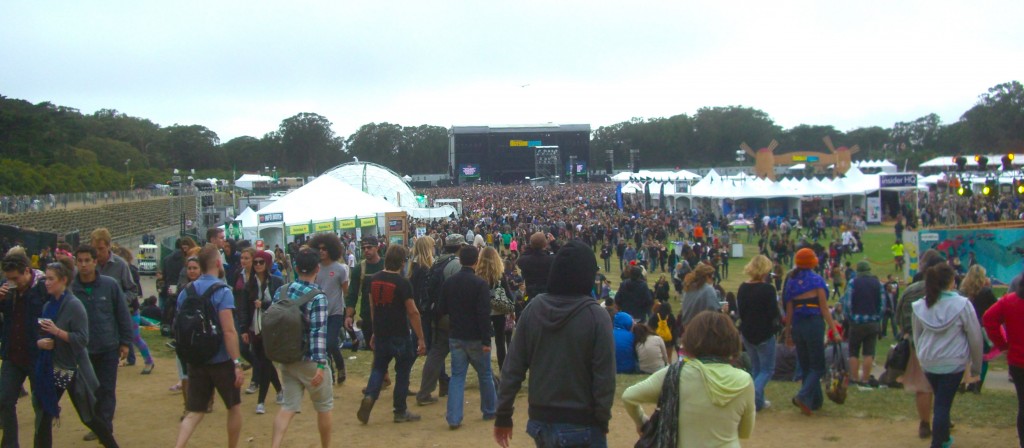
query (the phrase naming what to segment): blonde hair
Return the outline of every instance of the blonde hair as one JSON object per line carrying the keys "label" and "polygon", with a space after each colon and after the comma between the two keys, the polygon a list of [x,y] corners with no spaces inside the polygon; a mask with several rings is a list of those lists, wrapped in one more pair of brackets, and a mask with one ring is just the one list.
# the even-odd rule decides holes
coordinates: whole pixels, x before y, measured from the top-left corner
{"label": "blonde hair", "polygon": [[504,270],[504,265],[497,251],[492,247],[485,247],[481,252],[476,267],[476,273],[486,281],[490,287],[494,287],[499,283]]}
{"label": "blonde hair", "polygon": [[700,262],[697,267],[684,278],[684,291],[694,291],[707,283],[709,279],[713,278],[714,268],[709,265]]}
{"label": "blonde hair", "polygon": [[102,241],[109,245],[111,244],[111,235],[108,229],[101,227],[102,228],[97,228],[90,233],[90,242],[94,247],[97,241]]}
{"label": "blonde hair", "polygon": [[[423,236],[416,239],[414,243],[413,254],[413,261],[421,266],[425,268],[430,268],[433,263],[433,255],[435,243],[432,237]],[[409,274],[411,277],[412,271],[410,268]]]}
{"label": "blonde hair", "polygon": [[766,275],[772,271],[773,265],[770,259],[763,255],[758,255],[753,257],[744,268],[744,272],[752,282],[757,282],[763,281]]}
{"label": "blonde hair", "polygon": [[979,264],[971,266],[963,280],[961,282],[960,291],[962,295],[972,300],[985,288],[988,282],[987,273],[984,267]]}

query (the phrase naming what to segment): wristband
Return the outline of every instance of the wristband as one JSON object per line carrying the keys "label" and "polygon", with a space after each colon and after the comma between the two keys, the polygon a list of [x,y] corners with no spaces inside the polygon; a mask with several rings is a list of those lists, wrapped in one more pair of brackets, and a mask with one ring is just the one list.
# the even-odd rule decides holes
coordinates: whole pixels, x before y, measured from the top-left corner
{"label": "wristband", "polygon": [[325,364],[321,363],[318,363],[317,366],[317,368],[321,370],[325,369]]}

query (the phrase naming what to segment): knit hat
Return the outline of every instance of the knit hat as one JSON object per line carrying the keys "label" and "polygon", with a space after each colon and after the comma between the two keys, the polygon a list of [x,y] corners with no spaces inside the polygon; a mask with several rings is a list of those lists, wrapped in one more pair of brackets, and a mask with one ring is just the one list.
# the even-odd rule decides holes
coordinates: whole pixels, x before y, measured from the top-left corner
{"label": "knit hat", "polygon": [[270,252],[266,251],[257,251],[254,256],[254,260],[256,258],[262,259],[269,270],[273,262],[273,256]]}
{"label": "knit hat", "polygon": [[794,259],[796,266],[803,269],[811,269],[817,267],[818,263],[818,259],[812,249],[808,248],[802,248],[796,252]]}
{"label": "knit hat", "polygon": [[560,248],[554,257],[548,279],[548,292],[553,294],[572,295],[589,295],[594,282],[595,276],[599,269],[594,253],[589,246],[578,240],[572,240]]}
{"label": "knit hat", "polygon": [[871,267],[868,261],[862,260],[857,263],[856,267],[856,271],[858,274],[871,273]]}

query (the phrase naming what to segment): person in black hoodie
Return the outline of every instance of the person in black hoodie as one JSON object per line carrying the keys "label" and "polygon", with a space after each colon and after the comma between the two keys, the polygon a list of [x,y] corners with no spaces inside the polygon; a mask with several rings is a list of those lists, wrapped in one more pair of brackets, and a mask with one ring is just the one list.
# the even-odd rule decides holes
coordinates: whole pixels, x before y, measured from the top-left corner
{"label": "person in black hoodie", "polygon": [[629,278],[622,283],[615,296],[615,302],[620,311],[627,312],[634,320],[634,322],[645,322],[649,316],[653,301],[652,293],[645,280],[643,281],[642,272],[639,266],[631,266],[628,272]]}
{"label": "person in black hoodie", "polygon": [[524,278],[527,300],[547,291],[548,279],[554,257],[548,251],[549,239],[544,233],[538,232],[531,235],[530,244],[516,262]]}
{"label": "person in black hoodie", "polygon": [[615,348],[609,314],[588,294],[598,267],[594,254],[585,243],[573,239],[554,256],[546,292],[532,299],[522,313],[515,332],[501,373],[494,436],[498,444],[507,448],[512,435],[514,402],[529,369],[529,418],[526,431],[540,446],[557,446],[555,442],[568,436],[575,446],[607,447],[606,435],[615,391]]}

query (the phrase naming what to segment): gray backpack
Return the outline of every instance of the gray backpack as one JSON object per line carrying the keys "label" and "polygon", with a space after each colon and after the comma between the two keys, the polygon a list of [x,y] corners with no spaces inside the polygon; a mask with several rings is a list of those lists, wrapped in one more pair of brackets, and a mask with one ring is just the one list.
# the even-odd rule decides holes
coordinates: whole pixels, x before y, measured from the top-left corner
{"label": "gray backpack", "polygon": [[288,296],[289,285],[283,285],[279,291],[279,300],[273,303],[268,310],[263,313],[261,334],[266,356],[272,361],[287,364],[297,362],[302,360],[307,348],[303,338],[304,332],[308,331],[308,320],[301,308],[314,299],[317,295],[323,293],[315,287],[295,301]]}

